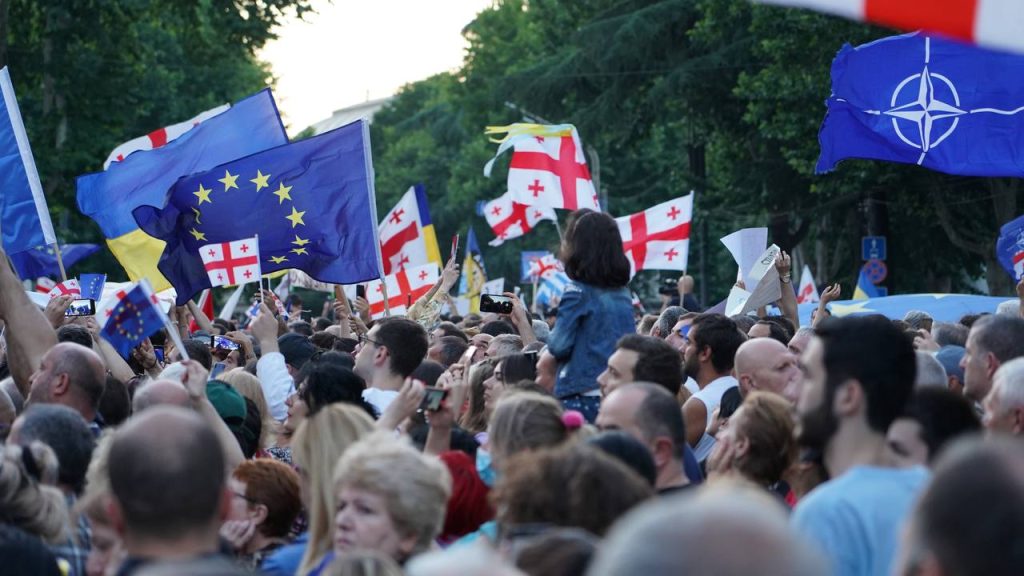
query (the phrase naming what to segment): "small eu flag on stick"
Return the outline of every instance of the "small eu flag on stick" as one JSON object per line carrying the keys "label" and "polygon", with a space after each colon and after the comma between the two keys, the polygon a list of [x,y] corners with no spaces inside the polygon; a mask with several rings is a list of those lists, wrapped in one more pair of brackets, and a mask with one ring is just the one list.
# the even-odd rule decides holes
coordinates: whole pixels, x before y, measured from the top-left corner
{"label": "small eu flag on stick", "polygon": [[161,329],[165,328],[179,350],[183,360],[189,359],[178,333],[171,325],[169,318],[160,307],[159,302],[148,281],[143,280],[122,296],[112,310],[101,330],[101,334],[121,356],[126,358],[132,350],[148,337]]}

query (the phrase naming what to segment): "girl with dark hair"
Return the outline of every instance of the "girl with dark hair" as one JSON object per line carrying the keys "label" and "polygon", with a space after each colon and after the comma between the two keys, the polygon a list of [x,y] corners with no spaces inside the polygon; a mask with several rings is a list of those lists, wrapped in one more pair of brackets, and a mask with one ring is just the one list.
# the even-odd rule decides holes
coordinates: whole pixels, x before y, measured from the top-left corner
{"label": "girl with dark hair", "polygon": [[570,215],[561,248],[560,257],[572,282],[566,287],[558,307],[558,316],[548,342],[548,351],[560,362],[554,393],[566,409],[577,410],[591,423],[596,418],[600,400],[597,377],[605,368],[608,357],[613,353],[617,341],[621,336],[635,332],[630,291],[626,288],[630,278],[630,265],[624,254],[622,241],[616,222],[606,214],[583,209]]}

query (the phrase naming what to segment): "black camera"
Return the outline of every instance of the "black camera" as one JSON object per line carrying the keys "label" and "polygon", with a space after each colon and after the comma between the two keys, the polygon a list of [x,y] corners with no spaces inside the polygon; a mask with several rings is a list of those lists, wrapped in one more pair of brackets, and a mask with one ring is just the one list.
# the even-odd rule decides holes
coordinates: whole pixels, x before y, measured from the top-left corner
{"label": "black camera", "polygon": [[679,294],[678,285],[678,279],[670,278],[664,278],[659,287],[658,292],[660,295],[675,296]]}

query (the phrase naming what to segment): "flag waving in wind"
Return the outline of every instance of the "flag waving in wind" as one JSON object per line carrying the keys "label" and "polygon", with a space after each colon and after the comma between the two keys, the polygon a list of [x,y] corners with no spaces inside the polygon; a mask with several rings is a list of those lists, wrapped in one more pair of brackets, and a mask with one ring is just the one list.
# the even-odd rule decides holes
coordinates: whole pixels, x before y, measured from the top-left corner
{"label": "flag waving in wind", "polygon": [[[260,152],[178,180],[157,206],[142,206],[133,212],[143,231],[168,243],[158,267],[175,288],[179,305],[212,284],[198,250],[202,247],[259,235],[260,266],[264,274],[286,269],[300,269],[321,282],[351,284],[381,277],[380,246],[377,239],[375,203],[368,125],[362,120],[310,138]],[[203,124],[200,129],[211,124],[226,113]]]}
{"label": "flag waving in wind", "polygon": [[0,69],[0,91],[2,95],[0,102],[0,220],[2,227],[0,239],[4,250],[12,254],[32,249],[38,246],[56,244],[56,239],[45,198],[8,70],[6,66]]}
{"label": "flag waving in wind", "polygon": [[764,3],[804,7],[853,19],[906,30],[924,30],[998,49],[1004,49],[1016,52],[1024,52],[1024,34],[1020,33],[1024,25],[1024,4],[1017,0],[945,0],[941,2],[934,0],[757,0]]}
{"label": "flag waving in wind", "polygon": [[431,262],[441,267],[441,258],[435,231],[430,216],[425,190],[422,185],[416,185],[407,191],[392,210],[385,216],[378,228],[385,274],[408,267],[415,267]]}
{"label": "flag waving in wind", "polygon": [[615,219],[623,241],[623,248],[630,262],[633,275],[640,270],[660,269],[665,270],[687,270],[688,248],[692,215],[694,193],[658,205],[643,212]]}
{"label": "flag waving in wind", "polygon": [[489,242],[489,246],[500,246],[507,240],[520,237],[532,230],[540,221],[545,220],[557,221],[557,216],[552,208],[540,205],[530,206],[515,201],[511,193],[507,192],[500,197],[484,204],[479,208],[494,232],[496,238]]}
{"label": "flag waving in wind", "polygon": [[74,298],[81,298],[81,289],[77,279],[72,278],[58,284],[51,289],[48,294],[51,299],[64,295],[71,296]]}
{"label": "flag waving in wind", "polygon": [[220,106],[203,112],[189,120],[155,130],[146,135],[125,142],[118,146],[110,153],[103,166],[104,170],[108,169],[111,163],[122,161],[133,152],[159,148],[176,139],[198,125],[202,122],[226,111],[231,107],[227,103]]}
{"label": "flag waving in wind", "polygon": [[[117,302],[109,312],[101,329],[101,334],[123,358],[127,357],[133,348],[139,345],[144,339],[170,324],[169,319],[159,305],[157,298],[148,282],[144,280],[130,290],[119,293]],[[176,330],[167,330],[183,354],[184,349]]]}
{"label": "flag waving in wind", "polygon": [[465,246],[465,255],[460,282],[460,295],[470,298],[470,312],[479,312],[479,296],[483,286],[487,280],[487,275],[482,256],[473,228],[469,228]]}
{"label": "flag waving in wind", "polygon": [[828,110],[819,134],[821,152],[816,169],[818,173],[828,172],[845,158],[862,158],[914,164],[945,173],[972,176],[1024,177],[1024,100],[1024,56],[1000,53],[916,33],[886,38],[857,47],[843,46],[831,67],[832,94],[827,101]]}
{"label": "flag waving in wind", "polygon": [[[437,281],[439,276],[438,265],[431,263],[417,267],[404,269],[386,277],[387,286],[388,306],[392,315],[398,315],[405,314],[409,306],[429,291]],[[367,285],[367,299],[370,306],[370,313],[373,320],[385,316],[384,288],[380,280],[374,280]]]}
{"label": "flag waving in wind", "polygon": [[484,170],[485,176],[489,176],[495,159],[508,149],[513,148],[508,175],[508,192],[513,200],[526,205],[574,210],[585,208],[600,210],[596,191],[589,171],[581,142],[574,126],[568,124],[556,125],[515,124],[507,126],[487,128],[486,134],[507,134],[502,140],[494,159],[487,163]]}

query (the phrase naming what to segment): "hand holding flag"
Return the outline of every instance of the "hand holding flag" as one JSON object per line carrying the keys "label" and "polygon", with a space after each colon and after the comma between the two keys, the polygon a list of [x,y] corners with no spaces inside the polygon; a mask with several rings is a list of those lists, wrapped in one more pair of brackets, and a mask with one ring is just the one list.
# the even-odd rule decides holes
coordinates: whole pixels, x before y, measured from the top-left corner
{"label": "hand holding flag", "polygon": [[170,327],[170,320],[160,307],[158,300],[147,281],[143,280],[133,288],[120,294],[116,304],[110,311],[101,329],[101,334],[123,358],[127,358],[131,350],[152,334],[166,327],[184,360],[189,359],[177,331]]}

